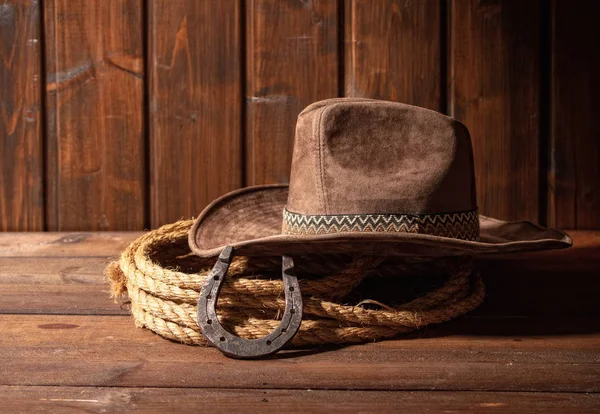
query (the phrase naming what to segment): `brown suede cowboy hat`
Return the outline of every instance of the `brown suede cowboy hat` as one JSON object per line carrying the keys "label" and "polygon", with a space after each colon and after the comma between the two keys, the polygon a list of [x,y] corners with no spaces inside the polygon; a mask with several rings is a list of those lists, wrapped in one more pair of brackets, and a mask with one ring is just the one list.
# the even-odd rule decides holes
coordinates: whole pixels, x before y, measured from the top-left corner
{"label": "brown suede cowboy hat", "polygon": [[[507,222],[480,216],[477,211],[472,149],[468,130],[460,122],[434,111],[404,104],[365,99],[342,98],[322,101],[308,106],[299,116],[289,185],[266,185],[234,191],[216,200],[201,213],[189,233],[189,244],[194,253],[203,257],[220,256],[198,295],[197,322],[206,339],[226,355],[237,358],[257,358],[275,352],[291,340],[301,326],[303,301],[291,256],[307,253],[346,253],[424,256],[448,256],[563,248],[573,244],[569,236],[557,230],[545,229],[528,222]],[[218,297],[234,252],[245,255],[281,255],[285,303],[285,309],[278,327],[267,337],[249,340],[237,337],[221,326],[216,311]]]}
{"label": "brown suede cowboy hat", "polygon": [[214,201],[198,217],[189,234],[189,244],[195,255],[214,258],[230,245],[238,255],[290,255],[315,252],[435,256],[469,255],[563,248],[572,245],[572,239],[561,231],[543,228],[526,221],[508,222],[478,215],[471,143],[467,128],[456,120],[431,110],[399,103],[357,98],[341,98],[321,101],[309,105],[298,117],[290,181],[289,185],[264,185],[234,191]]}

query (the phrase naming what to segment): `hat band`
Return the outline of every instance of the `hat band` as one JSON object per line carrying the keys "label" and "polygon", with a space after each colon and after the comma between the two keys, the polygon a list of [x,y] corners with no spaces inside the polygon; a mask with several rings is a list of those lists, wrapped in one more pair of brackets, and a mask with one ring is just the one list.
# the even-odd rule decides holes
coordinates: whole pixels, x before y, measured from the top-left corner
{"label": "hat band", "polygon": [[306,215],[292,212],[285,208],[283,214],[283,224],[282,233],[290,235],[329,234],[334,233],[414,233],[474,241],[479,241],[479,221],[477,209],[470,211],[453,213],[401,214],[354,214],[332,215]]}

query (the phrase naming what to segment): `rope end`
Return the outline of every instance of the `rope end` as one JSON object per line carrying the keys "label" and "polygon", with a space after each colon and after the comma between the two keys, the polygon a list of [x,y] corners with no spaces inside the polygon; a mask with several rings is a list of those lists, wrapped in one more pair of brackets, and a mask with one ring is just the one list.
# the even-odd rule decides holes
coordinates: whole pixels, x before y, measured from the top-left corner
{"label": "rope end", "polygon": [[105,269],[104,273],[109,282],[110,286],[110,296],[114,299],[115,303],[119,303],[121,298],[126,295],[127,291],[126,283],[126,279],[125,275],[121,269],[118,262],[111,262]]}

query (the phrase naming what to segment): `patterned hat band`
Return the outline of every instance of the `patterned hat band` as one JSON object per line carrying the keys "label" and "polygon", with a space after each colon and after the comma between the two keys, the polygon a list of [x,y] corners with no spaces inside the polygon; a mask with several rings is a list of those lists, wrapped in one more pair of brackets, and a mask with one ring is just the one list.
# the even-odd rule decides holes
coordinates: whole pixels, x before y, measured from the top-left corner
{"label": "patterned hat band", "polygon": [[302,235],[340,233],[369,233],[373,232],[396,233],[418,233],[465,240],[479,241],[479,221],[477,209],[470,211],[453,213],[427,214],[354,214],[332,215],[307,215],[291,212],[284,208],[283,217],[283,224],[282,233],[290,235]]}

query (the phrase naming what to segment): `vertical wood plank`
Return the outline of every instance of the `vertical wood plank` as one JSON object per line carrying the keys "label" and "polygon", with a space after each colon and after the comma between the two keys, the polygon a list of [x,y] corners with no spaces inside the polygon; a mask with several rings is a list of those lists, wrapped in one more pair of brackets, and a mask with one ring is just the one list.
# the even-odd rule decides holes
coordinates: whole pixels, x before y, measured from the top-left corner
{"label": "vertical wood plank", "polygon": [[552,31],[551,115],[551,155],[549,176],[549,216],[551,224],[558,227],[593,229],[600,229],[600,123],[598,119],[600,112],[600,55],[600,26],[597,21],[600,14],[600,3],[594,0],[583,0],[575,2],[564,0],[553,0],[551,14],[553,18]]}
{"label": "vertical wood plank", "polygon": [[535,1],[505,0],[456,0],[451,2],[450,17],[450,62],[449,99],[451,115],[466,124],[472,136],[479,207],[482,214],[513,220],[525,219],[539,221],[539,139],[540,34],[539,3]]}
{"label": "vertical wood plank", "polygon": [[100,2],[81,0],[49,0],[44,2],[46,47],[48,142],[47,174],[48,178],[48,226],[50,230],[131,230],[144,228],[145,177],[143,117],[144,91],[142,8],[142,0],[108,0]]}
{"label": "vertical wood plank", "polygon": [[41,231],[44,227],[42,130],[41,107],[41,92],[40,75],[41,71],[40,28],[40,7],[38,1],[17,1],[11,0],[0,3],[0,171],[0,231]]}
{"label": "vertical wood plank", "polygon": [[184,1],[150,0],[149,5],[150,136],[151,140],[151,223],[153,227],[185,217],[195,216],[216,197],[242,185],[242,149],[241,140],[242,108],[241,41],[241,5],[239,0],[209,1]]}
{"label": "vertical wood plank", "polygon": [[346,2],[345,19],[345,91],[347,96],[355,96],[397,101],[443,111],[441,85],[442,77],[441,52],[442,46],[440,1],[436,0],[413,1],[409,0],[350,0]]}
{"label": "vertical wood plank", "polygon": [[302,108],[315,101],[338,96],[338,2],[334,0],[290,1],[268,0],[249,0],[247,10],[247,85],[246,180],[249,185],[288,182],[289,176],[296,119]]}

